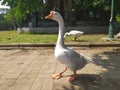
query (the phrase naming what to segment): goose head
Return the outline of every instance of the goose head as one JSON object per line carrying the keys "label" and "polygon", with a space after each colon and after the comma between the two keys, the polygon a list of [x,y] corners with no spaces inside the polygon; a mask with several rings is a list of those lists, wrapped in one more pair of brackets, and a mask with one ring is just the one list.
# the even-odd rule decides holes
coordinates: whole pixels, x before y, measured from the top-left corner
{"label": "goose head", "polygon": [[69,35],[69,32],[66,32],[64,35],[64,40],[66,36]]}
{"label": "goose head", "polygon": [[47,19],[51,19],[58,22],[63,19],[59,12],[52,11],[51,10],[49,15],[44,18]]}
{"label": "goose head", "polygon": [[64,38],[65,30],[64,21],[62,17],[59,12],[52,11],[51,10],[49,15],[44,18],[46,19],[50,19],[58,22],[59,27],[59,31],[58,36],[57,45],[55,46],[62,46],[63,48],[64,44]]}

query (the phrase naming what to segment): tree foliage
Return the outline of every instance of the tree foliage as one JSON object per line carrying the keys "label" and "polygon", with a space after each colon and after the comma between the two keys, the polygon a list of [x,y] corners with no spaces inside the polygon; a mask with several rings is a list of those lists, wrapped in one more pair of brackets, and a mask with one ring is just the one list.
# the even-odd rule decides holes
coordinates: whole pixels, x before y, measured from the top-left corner
{"label": "tree foliage", "polygon": [[[36,13],[36,17],[37,17],[38,17],[38,13],[44,14],[44,11],[51,11],[49,10],[54,9],[60,11],[65,12],[66,17],[67,16],[70,14],[66,13],[67,12],[69,12],[73,10],[78,11],[79,11],[92,8],[97,8],[99,10],[106,11],[110,11],[111,7],[111,0],[3,0],[2,5],[3,4],[7,4],[6,5],[10,6],[10,9],[8,13],[5,17],[9,20],[13,21],[14,25],[19,24],[22,20],[26,19],[26,14],[32,15],[30,14]],[[115,4],[114,2],[114,17],[115,15],[118,20],[120,12],[120,11],[119,7],[120,9],[120,0],[114,0]],[[37,22],[37,18],[36,18],[36,22]],[[1,2],[2,0],[0,0]]]}
{"label": "tree foliage", "polygon": [[2,4],[6,4],[6,2],[9,7],[10,5],[10,10],[6,16],[5,17],[6,19],[11,20],[15,23],[13,24],[16,25],[20,23],[20,22],[26,18],[26,14],[30,14],[29,15],[32,13],[36,12],[40,12],[43,8],[43,1],[41,0],[28,0],[30,1],[26,0],[3,0]]}

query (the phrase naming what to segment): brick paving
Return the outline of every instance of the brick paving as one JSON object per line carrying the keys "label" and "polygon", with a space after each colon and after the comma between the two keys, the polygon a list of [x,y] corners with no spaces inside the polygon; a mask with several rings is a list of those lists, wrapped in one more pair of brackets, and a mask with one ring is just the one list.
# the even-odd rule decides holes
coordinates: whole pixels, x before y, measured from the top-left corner
{"label": "brick paving", "polygon": [[54,80],[51,78],[52,74],[59,72],[64,68],[64,65],[60,64],[54,57],[54,51],[53,49],[49,49],[29,50],[0,50],[0,90],[119,90],[120,86],[120,48],[89,48],[84,50],[80,49],[76,49],[77,52],[82,53],[88,58],[94,62],[86,65],[83,69],[78,71],[77,74],[77,80],[70,82],[66,81],[67,76],[68,76],[73,73],[69,70],[64,73],[62,78],[58,80]]}

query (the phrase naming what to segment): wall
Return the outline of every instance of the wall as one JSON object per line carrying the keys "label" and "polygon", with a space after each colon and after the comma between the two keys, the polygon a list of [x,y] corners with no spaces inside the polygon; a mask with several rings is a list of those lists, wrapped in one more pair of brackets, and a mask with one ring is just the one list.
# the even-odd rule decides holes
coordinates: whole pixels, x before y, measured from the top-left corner
{"label": "wall", "polygon": [[[77,30],[82,31],[87,34],[104,34],[108,33],[108,31],[109,27],[107,26],[97,26],[95,27],[89,26],[85,27],[66,27],[66,32],[73,30]],[[38,27],[40,28],[33,27],[31,28],[18,28],[18,30],[21,29],[23,33],[24,32],[29,32],[30,31],[32,33],[43,33],[41,34],[46,33],[48,34],[49,33],[50,34],[54,34],[58,33],[58,27],[40,27],[42,28]],[[116,29],[114,29],[114,33],[116,33],[120,32],[120,29],[118,28]],[[20,32],[19,30],[18,34]]]}

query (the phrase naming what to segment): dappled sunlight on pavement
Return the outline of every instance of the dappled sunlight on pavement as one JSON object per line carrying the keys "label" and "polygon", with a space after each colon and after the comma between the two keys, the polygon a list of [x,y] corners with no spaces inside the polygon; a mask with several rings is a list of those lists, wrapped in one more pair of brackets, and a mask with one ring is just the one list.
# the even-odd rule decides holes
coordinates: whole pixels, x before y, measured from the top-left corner
{"label": "dappled sunlight on pavement", "polygon": [[77,78],[75,81],[71,82],[66,81],[67,77],[72,74],[72,72],[68,70],[63,75],[59,80],[53,80],[51,76],[55,73],[60,72],[65,67],[57,61],[54,56],[54,51],[53,49],[49,49],[27,50],[0,50],[0,90],[119,90],[120,83],[120,48],[114,48],[116,47],[112,48],[94,48],[78,49],[74,49],[79,53],[81,53],[91,60],[93,62],[88,63],[83,69],[77,71]]}

